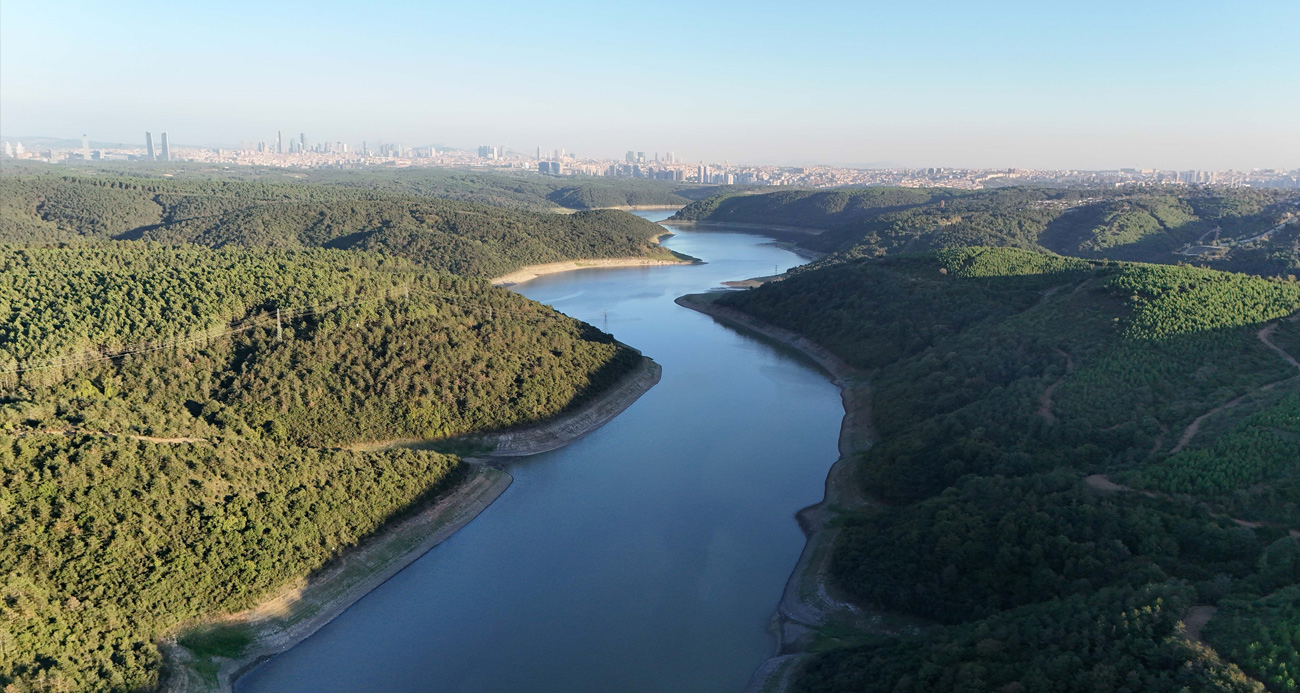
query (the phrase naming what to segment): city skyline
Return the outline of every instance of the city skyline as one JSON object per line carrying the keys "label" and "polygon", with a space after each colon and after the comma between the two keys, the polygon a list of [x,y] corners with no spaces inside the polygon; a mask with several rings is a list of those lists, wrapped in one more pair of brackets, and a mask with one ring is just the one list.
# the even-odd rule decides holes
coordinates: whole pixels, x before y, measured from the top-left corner
{"label": "city skyline", "polygon": [[830,165],[778,166],[737,162],[693,162],[675,152],[626,151],[623,158],[591,158],[561,148],[523,152],[496,145],[480,145],[474,150],[427,146],[362,142],[357,148],[341,141],[308,141],[305,132],[290,140],[287,152],[283,146],[283,130],[271,141],[246,142],[235,148],[181,146],[172,157],[165,132],[161,134],[162,150],[154,150],[152,133],[146,130],[144,147],[111,145],[89,139],[31,142],[37,146],[29,151],[21,141],[4,140],[0,159],[22,159],[55,164],[76,164],[82,162],[168,162],[186,164],[263,167],[297,169],[363,169],[458,168],[548,175],[644,179],[700,184],[818,188],[881,186],[962,188],[970,190],[1011,185],[1092,186],[1187,186],[1300,188],[1300,168],[1257,168],[1246,171],[1193,169],[1177,170],[1135,167],[1098,170],[1010,168],[896,167],[849,167]]}
{"label": "city skyline", "polygon": [[[492,141],[522,152],[561,146],[594,157],[617,159],[630,145],[689,153],[689,160],[783,164],[1110,169],[1128,166],[1177,169],[1293,168],[1300,160],[1300,136],[1292,123],[1300,98],[1293,86],[1300,59],[1290,47],[1288,29],[1300,23],[1300,5],[1273,1],[1232,8],[1214,3],[1093,3],[1086,11],[1012,3],[975,7],[948,2],[922,10],[832,3],[798,10],[770,4],[660,5],[652,16],[582,3],[485,9],[386,2],[366,11],[330,2],[307,14],[287,3],[224,5],[222,10],[130,1],[110,7],[85,2],[16,0],[0,7],[0,117],[6,139],[45,136],[136,142],[144,125],[202,135],[183,139],[191,145],[231,146],[279,132],[323,132],[331,142],[385,141],[467,148]],[[138,16],[166,18],[146,42],[130,39]],[[41,52],[51,29],[71,39],[59,52]],[[429,37],[405,28],[432,25]],[[488,21],[500,9],[510,21]]]}

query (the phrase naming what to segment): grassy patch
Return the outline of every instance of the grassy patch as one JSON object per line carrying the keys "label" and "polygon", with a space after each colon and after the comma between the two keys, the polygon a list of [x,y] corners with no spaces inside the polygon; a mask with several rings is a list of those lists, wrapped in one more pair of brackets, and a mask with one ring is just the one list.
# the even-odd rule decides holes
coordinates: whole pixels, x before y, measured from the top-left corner
{"label": "grassy patch", "polygon": [[180,638],[179,643],[188,649],[197,657],[222,657],[233,658],[238,657],[253,640],[251,630],[245,624],[232,624],[230,625],[217,625],[190,632]]}

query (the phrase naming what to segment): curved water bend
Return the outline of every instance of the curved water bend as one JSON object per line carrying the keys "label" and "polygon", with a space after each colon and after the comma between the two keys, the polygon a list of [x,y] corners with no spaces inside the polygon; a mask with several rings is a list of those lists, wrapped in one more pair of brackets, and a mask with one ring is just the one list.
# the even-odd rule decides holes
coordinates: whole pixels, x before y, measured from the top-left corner
{"label": "curved water bend", "polygon": [[838,390],[812,365],[673,303],[674,297],[715,287],[722,281],[768,274],[801,263],[799,258],[752,233],[676,230],[665,246],[708,261],[703,265],[589,270],[546,276],[515,287],[519,292],[605,329],[663,365],[661,383],[610,424],[569,447],[510,464],[516,482],[481,516],[298,646],[264,664],[237,683],[239,693],[347,691],[566,691],[738,691],[774,648],[768,621],[805,541],[792,514],[821,499],[826,472],[834,460],[842,412]]}

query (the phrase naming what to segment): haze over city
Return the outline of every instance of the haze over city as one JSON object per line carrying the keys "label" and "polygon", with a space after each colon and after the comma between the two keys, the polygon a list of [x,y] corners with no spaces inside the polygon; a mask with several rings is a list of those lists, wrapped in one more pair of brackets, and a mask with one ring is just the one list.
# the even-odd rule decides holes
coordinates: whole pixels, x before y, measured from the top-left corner
{"label": "haze over city", "polygon": [[926,5],[826,3],[811,7],[764,3],[665,3],[630,8],[583,2],[478,4],[385,2],[362,7],[343,3],[179,5],[157,2],[17,2],[0,7],[0,126],[6,139],[45,136],[139,143],[145,130],[168,131],[177,145],[232,146],[272,138],[279,129],[333,142],[389,141],[466,148],[489,142],[520,150],[563,148],[584,156],[618,158],[627,150],[676,151],[689,161],[886,166],[1223,169],[1293,168],[1300,155],[1298,128],[1300,56],[1293,48],[1300,4],[1266,1],[1243,6],[1209,2],[1095,3],[1084,8],[1048,3],[942,3]]}

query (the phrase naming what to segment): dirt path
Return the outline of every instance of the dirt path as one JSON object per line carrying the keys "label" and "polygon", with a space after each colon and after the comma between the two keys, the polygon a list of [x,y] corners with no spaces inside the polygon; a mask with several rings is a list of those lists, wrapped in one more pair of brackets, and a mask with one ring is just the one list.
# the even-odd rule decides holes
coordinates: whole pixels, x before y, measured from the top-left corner
{"label": "dirt path", "polygon": [[1275,321],[1262,328],[1257,334],[1258,339],[1270,349],[1278,354],[1291,365],[1300,371],[1300,362],[1283,349],[1272,342],[1271,337],[1279,326],[1281,322]]}
{"label": "dirt path", "polygon": [[[1140,491],[1129,486],[1113,482],[1104,474],[1095,474],[1085,478],[1084,482],[1089,486],[1097,490],[1105,492],[1113,492],[1136,493],[1151,498],[1168,497],[1167,495],[1149,491]],[[1231,517],[1217,513],[1216,517],[1225,517],[1240,526],[1253,529],[1255,528],[1268,527],[1287,530],[1290,536],[1300,539],[1300,529],[1290,528],[1280,524],[1267,522],[1251,521]]]}
{"label": "dirt path", "polygon": [[1148,454],[1155,454],[1163,447],[1166,437],[1169,432],[1169,427],[1161,422],[1160,427],[1160,431],[1155,440]]}
{"label": "dirt path", "polygon": [[[231,691],[234,681],[259,663],[305,640],[343,611],[474,519],[504,492],[513,480],[509,474],[491,465],[500,460],[466,459],[471,469],[466,479],[417,515],[380,531],[357,547],[345,551],[322,572],[294,582],[253,609],[207,621],[213,624],[245,624],[253,628],[254,642],[239,659],[217,659],[216,691]],[[652,360],[643,356],[640,364],[616,384],[575,411],[534,426],[475,439],[489,448],[497,446],[491,456],[523,456],[556,449],[587,435],[617,416],[660,380],[661,367]],[[213,683],[196,671],[194,658],[172,638],[159,644],[174,674],[163,689],[170,693],[213,690]],[[373,450],[405,444],[400,441],[360,447]],[[186,629],[202,626],[190,623]]]}
{"label": "dirt path", "polygon": [[167,438],[127,434],[127,437],[147,442],[163,444],[209,443],[207,438],[187,437],[177,437]]}
{"label": "dirt path", "polygon": [[[1175,447],[1170,451],[1171,455],[1179,452],[1185,448],[1197,434],[1203,421],[1207,418],[1226,409],[1235,407],[1251,395],[1256,393],[1270,390],[1278,385],[1293,379],[1294,377],[1285,379],[1266,384],[1215,408],[1195,419],[1184,431]],[[1257,332],[1257,338],[1268,348],[1276,353],[1300,372],[1300,362],[1283,349],[1270,340],[1280,321],[1276,320],[1267,324]],[[1292,315],[1288,320],[1294,320]]]}
{"label": "dirt path", "polygon": [[1183,620],[1187,639],[1200,643],[1205,643],[1201,631],[1217,611],[1219,607],[1202,605],[1190,607]]}
{"label": "dirt path", "polygon": [[1255,391],[1238,397],[1228,402],[1218,406],[1193,420],[1189,426],[1185,429],[1174,448],[1170,451],[1170,455],[1176,454],[1185,448],[1198,433],[1201,425],[1204,420],[1226,409],[1234,407],[1239,404]]}
{"label": "dirt path", "polygon": [[1053,406],[1053,393],[1066,377],[1074,368],[1073,356],[1058,348],[1054,350],[1066,358],[1066,372],[1046,388],[1041,400],[1040,406],[1037,412],[1039,416],[1045,418],[1049,424],[1055,423],[1056,417],[1052,410]]}

